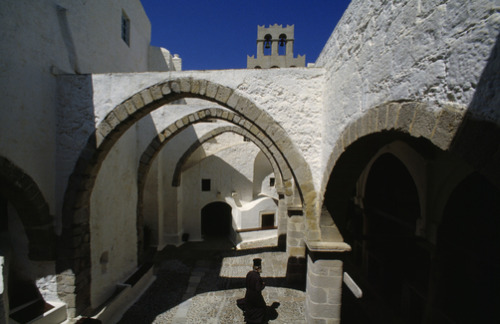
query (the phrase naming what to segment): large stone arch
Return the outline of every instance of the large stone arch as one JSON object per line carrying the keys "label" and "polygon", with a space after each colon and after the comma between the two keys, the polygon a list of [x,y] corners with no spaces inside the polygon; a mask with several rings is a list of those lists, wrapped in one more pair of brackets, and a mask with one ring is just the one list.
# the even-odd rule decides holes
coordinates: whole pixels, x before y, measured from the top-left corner
{"label": "large stone arch", "polygon": [[246,130],[240,127],[230,126],[224,126],[215,129],[209,132],[201,137],[194,143],[189,147],[179,160],[176,165],[173,176],[172,182],[172,186],[176,187],[180,185],[180,176],[182,172],[182,167],[189,158],[201,145],[207,141],[224,133],[231,132],[246,137],[258,147],[265,154],[272,166],[275,173],[281,175],[281,171],[274,158],[268,148],[264,145],[256,138],[250,133]]}
{"label": "large stone arch", "polygon": [[420,137],[428,139],[431,143],[443,150],[448,150],[461,124],[464,117],[464,111],[458,109],[452,106],[445,106],[440,109],[434,109],[428,104],[422,102],[408,101],[388,102],[370,109],[353,122],[346,126],[341,134],[340,134],[327,163],[321,184],[320,194],[322,201],[328,182],[328,180],[338,159],[346,149],[348,147],[359,139],[370,134],[382,133],[386,131],[394,131],[411,136],[416,138]]}
{"label": "large stone arch", "polygon": [[[282,175],[284,184],[290,184],[293,179],[302,201],[307,221],[306,224],[309,236],[314,239],[319,239],[319,224],[315,213],[316,195],[309,167],[300,151],[291,140],[284,129],[266,112],[255,105],[252,101],[230,88],[209,81],[190,78],[179,78],[158,83],[133,95],[111,110],[97,126],[95,131],[91,134],[76,163],[74,170],[69,179],[63,206],[63,232],[60,255],[58,262],[58,271],[61,275],[58,289],[61,293],[61,297],[69,306],[70,315],[79,314],[90,306],[90,231],[89,227],[90,209],[90,199],[95,181],[101,165],[112,147],[125,132],[140,119],[156,109],[170,102],[189,97],[202,99],[214,102],[243,116],[248,120],[244,122],[247,129],[258,138],[264,139],[266,133],[271,143],[281,155],[276,153],[278,165],[289,165],[288,171]],[[64,291],[74,292],[66,295]]]}
{"label": "large stone arch", "polygon": [[214,129],[198,140],[188,149],[178,162],[173,175],[172,186],[176,187],[180,185],[180,181],[181,167],[193,152],[204,142],[212,138],[225,132],[232,132],[247,137],[264,152],[270,161],[276,173],[280,175],[281,180],[283,176],[283,170],[289,171],[287,165],[279,165],[279,160],[276,155],[280,153],[278,149],[274,147],[271,141],[266,137],[262,140],[258,138],[246,128],[248,121],[243,117],[228,110],[217,108],[212,108],[208,109],[203,109],[183,117],[174,122],[161,131],[154,137],[141,156],[137,174],[138,192],[137,217],[138,250],[140,258],[143,250],[143,226],[144,216],[143,212],[144,190],[152,162],[160,151],[169,141],[183,130],[191,125],[211,119],[217,119],[227,121],[239,126],[226,126]]}
{"label": "large stone arch", "polygon": [[36,261],[44,261],[55,260],[55,235],[53,225],[53,218],[49,212],[49,207],[43,195],[35,181],[26,173],[4,157],[0,157],[0,194],[8,200],[16,209],[25,229],[29,242],[29,259]]}

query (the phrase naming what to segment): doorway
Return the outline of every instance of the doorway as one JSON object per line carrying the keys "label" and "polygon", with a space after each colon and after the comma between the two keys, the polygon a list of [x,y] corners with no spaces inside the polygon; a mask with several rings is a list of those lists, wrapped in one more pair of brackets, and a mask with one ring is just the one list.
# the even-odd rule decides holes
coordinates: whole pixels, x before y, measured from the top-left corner
{"label": "doorway", "polygon": [[232,227],[232,218],[231,213],[232,209],[227,203],[221,202],[214,202],[208,204],[202,208],[201,213],[201,230],[203,238],[220,237],[227,237],[230,235]]}

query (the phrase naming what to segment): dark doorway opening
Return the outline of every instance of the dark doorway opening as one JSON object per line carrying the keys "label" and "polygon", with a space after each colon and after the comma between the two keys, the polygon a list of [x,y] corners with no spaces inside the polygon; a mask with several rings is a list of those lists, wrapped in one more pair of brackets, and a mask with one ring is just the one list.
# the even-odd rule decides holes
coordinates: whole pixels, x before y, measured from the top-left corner
{"label": "dark doorway opening", "polygon": [[434,281],[431,286],[435,296],[433,321],[443,323],[499,323],[500,319],[500,261],[500,190],[477,172],[468,177],[457,186],[451,195],[446,205],[443,215],[443,220],[438,231],[436,265],[436,269]]}
{"label": "dark doorway opening", "polygon": [[218,237],[225,237],[229,236],[231,231],[232,225],[231,207],[227,203],[221,202],[215,202],[208,204],[202,208],[201,213],[201,229],[203,238]]}

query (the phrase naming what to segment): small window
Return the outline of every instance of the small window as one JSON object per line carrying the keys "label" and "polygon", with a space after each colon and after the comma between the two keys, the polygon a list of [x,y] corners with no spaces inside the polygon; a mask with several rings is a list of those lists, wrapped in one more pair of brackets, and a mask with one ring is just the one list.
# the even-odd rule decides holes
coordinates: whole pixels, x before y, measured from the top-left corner
{"label": "small window", "polygon": [[121,36],[124,42],[129,46],[130,46],[130,21],[128,17],[125,13],[126,12],[122,12],[121,29]]}
{"label": "small window", "polygon": [[209,179],[202,179],[201,188],[202,186],[202,191],[210,191],[211,189],[211,180]]}
{"label": "small window", "polygon": [[244,142],[250,142],[250,139],[248,137],[244,136],[244,138],[243,136]]}
{"label": "small window", "polygon": [[275,216],[275,214],[273,213],[266,213],[261,215],[261,225],[262,229],[267,229],[274,228]]}
{"label": "small window", "polygon": [[271,177],[269,181],[269,185],[270,187],[274,187],[275,185],[275,178],[273,177]]}

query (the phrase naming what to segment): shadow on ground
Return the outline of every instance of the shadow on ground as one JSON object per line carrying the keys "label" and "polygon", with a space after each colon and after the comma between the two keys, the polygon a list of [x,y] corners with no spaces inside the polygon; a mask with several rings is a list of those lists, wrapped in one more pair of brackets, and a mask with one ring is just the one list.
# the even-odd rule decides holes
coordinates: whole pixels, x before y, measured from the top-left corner
{"label": "shadow on ground", "polygon": [[188,242],[179,247],[169,246],[154,256],[156,280],[134,305],[130,307],[119,322],[123,324],[156,323],[243,323],[243,315],[236,305],[236,299],[243,297],[245,292],[245,275],[251,269],[253,257],[263,258],[263,279],[266,283],[266,288],[262,293],[268,305],[279,302],[280,306],[270,323],[305,323],[304,314],[305,288],[303,284],[289,284],[285,278],[287,256],[275,246],[238,250],[228,241],[223,239],[208,239],[202,242]]}

